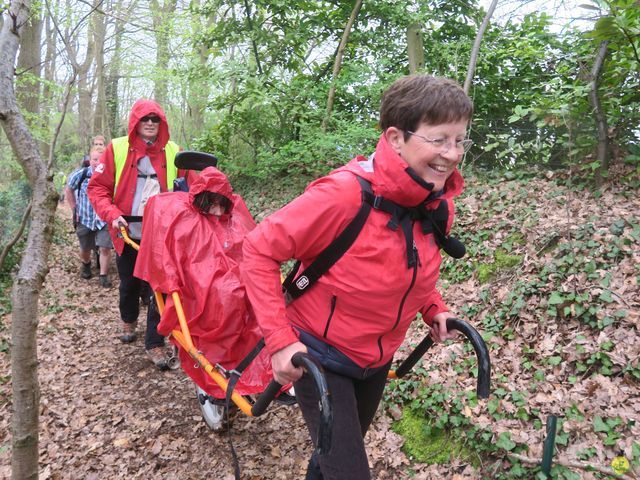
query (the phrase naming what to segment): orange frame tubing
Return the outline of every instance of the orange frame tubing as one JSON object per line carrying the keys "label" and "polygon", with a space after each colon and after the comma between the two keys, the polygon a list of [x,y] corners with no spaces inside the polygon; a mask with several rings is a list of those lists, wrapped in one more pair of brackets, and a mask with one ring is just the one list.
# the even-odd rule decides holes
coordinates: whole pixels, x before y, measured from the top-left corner
{"label": "orange frame tubing", "polygon": [[[174,329],[171,333],[171,335],[199,366],[204,369],[207,373],[226,394],[228,381],[223,375],[221,375],[218,371],[200,351],[195,346],[192,339],[178,292],[172,292],[171,294],[179,321],[180,329]],[[233,391],[231,399],[238,407],[242,412],[249,416],[253,416],[252,410],[252,405],[240,394]],[[140,246],[129,237],[125,227],[121,227],[120,230],[123,240],[138,252]],[[154,291],[155,296],[159,311],[161,315],[164,310],[164,299],[160,292]]]}

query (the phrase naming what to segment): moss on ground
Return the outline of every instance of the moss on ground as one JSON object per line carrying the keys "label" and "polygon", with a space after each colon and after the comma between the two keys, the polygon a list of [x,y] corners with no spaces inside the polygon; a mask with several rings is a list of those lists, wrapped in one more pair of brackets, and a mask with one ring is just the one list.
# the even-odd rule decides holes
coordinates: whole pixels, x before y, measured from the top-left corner
{"label": "moss on ground", "polygon": [[480,284],[486,283],[495,278],[500,270],[512,268],[522,263],[523,259],[523,255],[512,255],[502,249],[497,249],[494,254],[494,262],[487,264],[479,264],[476,268],[477,278]]}
{"label": "moss on ground", "polygon": [[418,412],[407,408],[403,412],[403,416],[401,420],[393,425],[393,430],[405,439],[403,450],[412,460],[422,463],[431,464],[445,464],[456,458],[468,460],[476,457],[475,452],[467,446],[451,432],[434,427],[429,420],[425,418]]}

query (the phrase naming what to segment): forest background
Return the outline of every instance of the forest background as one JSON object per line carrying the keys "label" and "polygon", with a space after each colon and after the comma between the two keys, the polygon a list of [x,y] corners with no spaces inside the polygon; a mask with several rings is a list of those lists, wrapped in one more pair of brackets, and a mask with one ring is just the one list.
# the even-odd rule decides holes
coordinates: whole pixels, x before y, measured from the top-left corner
{"label": "forest background", "polygon": [[[459,287],[474,282],[474,304],[461,305],[463,316],[474,318],[496,354],[502,353],[500,341],[523,337],[521,319],[527,310],[531,323],[572,321],[579,325],[568,338],[575,350],[568,357],[559,354],[567,345],[550,344],[547,357],[538,357],[535,344],[525,342],[518,356],[533,381],[543,382],[562,365],[565,382],[613,379],[630,388],[637,402],[638,348],[613,341],[612,329],[637,335],[639,223],[635,206],[640,173],[640,3],[634,0],[594,0],[571,6],[569,17],[559,18],[561,1],[539,13],[530,2],[501,2],[482,38],[477,63],[468,76],[475,38],[496,2],[380,1],[353,2],[174,0],[54,0],[42,2],[3,2],[1,45],[11,32],[9,12],[29,11],[21,28],[15,65],[11,59],[10,84],[46,171],[60,193],[65,176],[78,167],[93,135],[101,133],[110,139],[125,133],[128,111],[136,98],[153,97],[166,108],[173,139],[184,148],[212,152],[259,219],[301,191],[306,183],[358,155],[371,152],[379,134],[376,125],[380,94],[398,76],[416,71],[451,77],[468,86],[476,108],[469,135],[475,144],[464,159],[463,172],[470,181],[458,233],[469,245],[469,261],[462,264],[445,263],[445,281]],[[3,316],[11,312],[10,291],[32,248],[21,232],[39,224],[31,213],[34,183],[1,101],[0,115],[5,135],[0,135],[0,266],[0,299]],[[499,468],[502,474],[524,479],[539,471],[517,455],[527,451],[527,441],[506,429],[486,430],[486,424],[474,422],[467,410],[481,408],[471,392],[454,395],[426,385],[408,394],[402,386],[392,386],[389,402],[436,415],[422,430],[456,428],[484,454],[507,459]],[[571,421],[586,421],[600,443],[571,451],[570,430],[558,434],[573,461],[605,465],[622,456],[637,468],[640,457],[637,416],[615,411],[590,417],[575,402],[560,413]],[[541,192],[563,199],[568,191],[597,205],[611,205],[609,216],[577,219],[569,214],[569,224],[553,229],[527,210],[488,229],[487,216],[501,214],[520,194],[531,201]],[[506,377],[486,407],[491,421],[545,422],[545,413],[529,403],[535,392],[506,388]],[[500,269],[535,269],[535,277],[505,282]],[[572,470],[558,467],[553,475],[571,479]],[[621,268],[626,270],[619,289],[612,287]],[[9,355],[9,341],[1,340],[0,353]],[[2,384],[11,383],[11,375],[2,375]],[[10,328],[3,320],[0,331]]]}

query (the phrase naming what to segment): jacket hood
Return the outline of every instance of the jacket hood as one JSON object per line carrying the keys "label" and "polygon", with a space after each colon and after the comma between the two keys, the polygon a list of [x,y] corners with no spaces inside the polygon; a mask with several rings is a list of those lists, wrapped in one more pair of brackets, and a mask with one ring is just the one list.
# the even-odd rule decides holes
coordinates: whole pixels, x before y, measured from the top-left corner
{"label": "jacket hood", "polygon": [[189,190],[189,201],[192,205],[196,195],[204,191],[208,191],[222,195],[231,201],[228,214],[232,212],[234,201],[233,189],[226,175],[214,167],[208,167],[201,171],[201,172],[193,182],[192,180]]}
{"label": "jacket hood", "polygon": [[[363,177],[371,182],[374,192],[402,206],[409,207],[424,203],[433,191],[433,184],[426,182],[420,178],[387,142],[386,138],[383,133],[379,139],[374,155],[368,158],[361,156],[356,157],[343,167],[337,170],[346,170]],[[448,198],[459,195],[463,191],[464,183],[462,176],[456,168],[445,183],[443,195]]]}
{"label": "jacket hood", "polygon": [[136,101],[132,107],[129,117],[128,133],[130,146],[135,144],[137,138],[136,131],[138,123],[142,117],[153,114],[158,116],[161,120],[159,126],[158,136],[154,144],[161,148],[164,148],[170,138],[169,129],[165,114],[161,106],[155,101],[147,99],[141,99]]}

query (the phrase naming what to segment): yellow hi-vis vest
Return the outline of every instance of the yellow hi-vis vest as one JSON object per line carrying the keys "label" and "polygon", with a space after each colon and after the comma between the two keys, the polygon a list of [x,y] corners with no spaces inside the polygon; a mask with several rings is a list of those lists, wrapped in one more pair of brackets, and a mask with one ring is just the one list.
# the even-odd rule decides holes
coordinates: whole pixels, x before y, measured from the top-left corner
{"label": "yellow hi-vis vest", "polygon": [[[129,148],[128,136],[124,136],[112,139],[112,144],[114,156],[115,172],[115,181],[114,196],[119,182],[119,180],[125,165]],[[166,161],[166,171],[167,191],[173,190],[173,183],[177,176],[178,169],[175,165],[174,160],[176,155],[179,151],[179,147],[174,141],[168,141],[164,148]]]}

